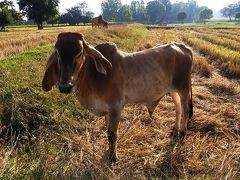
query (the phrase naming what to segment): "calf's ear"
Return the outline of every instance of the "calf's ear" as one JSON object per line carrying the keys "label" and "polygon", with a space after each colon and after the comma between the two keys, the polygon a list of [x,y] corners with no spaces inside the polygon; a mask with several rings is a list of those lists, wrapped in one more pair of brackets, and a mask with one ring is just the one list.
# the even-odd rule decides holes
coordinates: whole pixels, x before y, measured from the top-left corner
{"label": "calf's ear", "polygon": [[59,73],[58,62],[56,49],[51,55],[48,60],[47,66],[46,69],[42,82],[42,89],[47,92],[48,90],[49,92],[52,88],[52,86],[54,86],[57,82],[59,78]]}
{"label": "calf's ear", "polygon": [[89,45],[87,45],[87,54],[94,57],[95,67],[96,65],[96,70],[100,73],[106,75],[111,73],[112,65],[109,61],[109,60],[104,57],[98,50],[93,47]]}

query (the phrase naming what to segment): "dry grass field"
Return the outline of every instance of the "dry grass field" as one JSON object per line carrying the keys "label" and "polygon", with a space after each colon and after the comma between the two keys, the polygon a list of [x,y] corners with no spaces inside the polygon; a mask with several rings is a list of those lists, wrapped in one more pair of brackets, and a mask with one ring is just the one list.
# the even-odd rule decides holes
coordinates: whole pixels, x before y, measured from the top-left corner
{"label": "dry grass field", "polygon": [[[235,179],[240,179],[240,64],[239,39],[240,29],[228,30],[215,30],[206,28],[161,30],[163,29],[148,30],[142,25],[134,24],[132,25],[118,25],[112,26],[107,30],[98,29],[93,31],[90,27],[78,27],[49,29],[41,31],[29,30],[16,30],[9,32],[0,32],[0,52],[0,179]],[[54,90],[49,93],[44,93],[41,89],[41,83],[47,58],[51,52],[58,33],[64,31],[74,31],[84,34],[88,42],[93,45],[109,41],[115,42],[120,49],[130,52],[141,50],[160,44],[172,42],[183,42],[192,48],[194,57],[192,79],[194,115],[189,123],[187,134],[183,143],[179,143],[170,136],[175,120],[174,104],[169,96],[165,96],[160,102],[151,119],[144,105],[135,104],[126,106],[122,114],[119,128],[118,151],[119,161],[110,167],[106,160],[107,140],[105,123],[103,118],[99,118],[94,116],[80,106],[73,95],[63,95]]]}

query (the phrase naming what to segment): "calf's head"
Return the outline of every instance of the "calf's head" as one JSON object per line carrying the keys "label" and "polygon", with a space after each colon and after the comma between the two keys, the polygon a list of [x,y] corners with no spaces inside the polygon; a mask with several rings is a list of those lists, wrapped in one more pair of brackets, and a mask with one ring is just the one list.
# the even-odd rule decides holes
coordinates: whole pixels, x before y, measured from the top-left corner
{"label": "calf's head", "polygon": [[85,63],[90,60],[94,60],[96,69],[100,73],[106,75],[110,73],[112,65],[102,54],[93,47],[89,45],[84,39],[83,35],[78,33],[73,33],[69,32],[67,33],[62,33],[58,35],[57,41],[55,45],[55,50],[51,55],[48,60],[47,67],[43,79],[42,83],[42,87],[44,91],[50,91],[55,84],[56,84],[58,88],[61,93],[69,93],[74,91],[76,87],[77,83],[77,79],[79,76],[81,71],[84,67]]}

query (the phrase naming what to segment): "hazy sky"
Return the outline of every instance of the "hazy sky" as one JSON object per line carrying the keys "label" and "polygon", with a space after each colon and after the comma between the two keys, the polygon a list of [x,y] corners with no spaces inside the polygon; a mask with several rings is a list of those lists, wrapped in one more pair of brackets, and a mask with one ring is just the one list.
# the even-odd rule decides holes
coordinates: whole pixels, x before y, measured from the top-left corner
{"label": "hazy sky", "polygon": [[[217,11],[221,9],[227,5],[232,3],[236,3],[240,0],[198,0],[198,5],[201,6],[206,6],[213,10],[213,11]],[[59,6],[60,12],[61,13],[66,12],[66,9],[72,7],[78,3],[80,3],[84,1],[84,0],[59,0],[60,4]],[[95,13],[95,15],[97,15],[101,13],[101,2],[104,0],[85,0],[86,3],[87,2],[89,9]],[[130,4],[132,0],[121,0],[122,4]],[[171,0],[171,2],[173,2],[180,1],[180,0]],[[150,0],[144,0],[145,1],[145,5]],[[17,2],[17,0],[12,0],[15,2]],[[2,0],[0,0],[1,3]],[[182,0],[183,1],[185,0]]]}

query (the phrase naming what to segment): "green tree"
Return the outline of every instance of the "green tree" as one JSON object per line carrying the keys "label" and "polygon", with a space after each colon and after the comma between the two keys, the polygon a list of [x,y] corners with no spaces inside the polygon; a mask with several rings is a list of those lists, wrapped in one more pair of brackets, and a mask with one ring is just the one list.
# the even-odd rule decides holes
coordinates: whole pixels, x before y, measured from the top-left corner
{"label": "green tree", "polygon": [[147,14],[149,17],[149,21],[152,23],[158,23],[162,21],[165,15],[166,9],[166,8],[160,1],[156,0],[152,1],[149,1],[146,6]]}
{"label": "green tree", "polygon": [[170,19],[172,22],[176,22],[177,20],[177,16],[179,12],[187,12],[188,8],[188,4],[184,2],[180,1],[181,2],[173,3],[171,7]]}
{"label": "green tree", "polygon": [[200,18],[200,14],[202,10],[207,9],[209,8],[206,6],[201,6],[197,8],[196,15],[197,19],[195,19],[199,22],[201,19]]}
{"label": "green tree", "polygon": [[164,15],[164,20],[168,21],[170,16],[172,4],[171,4],[170,0],[160,0],[160,1],[166,8],[165,17]]}
{"label": "green tree", "polygon": [[209,19],[213,17],[213,11],[210,9],[207,8],[203,10],[200,12],[200,21],[201,19],[204,23],[205,24],[207,19]]}
{"label": "green tree", "polygon": [[7,8],[13,9],[14,6],[12,1],[5,0],[1,2],[0,3],[0,9]]}
{"label": "green tree", "polygon": [[131,9],[129,5],[124,5],[119,9],[118,14],[118,20],[121,21],[126,21],[124,22],[128,21],[131,21],[132,19],[132,14]]}
{"label": "green tree", "polygon": [[182,21],[180,22],[184,23],[184,21],[187,17],[187,14],[185,12],[181,12],[179,13],[178,13],[177,17],[178,21]]}
{"label": "green tree", "polygon": [[70,25],[75,25],[79,23],[80,23],[82,16],[82,12],[79,6],[74,6],[74,7],[67,9],[67,13],[63,14],[60,21],[62,23],[68,23]]}
{"label": "green tree", "polygon": [[169,19],[174,22],[177,21],[177,17],[180,12],[184,12],[188,15],[185,21],[190,22],[196,21],[199,20],[199,16],[198,9],[197,1],[195,0],[189,0],[186,2],[182,2],[182,1],[175,3],[172,4],[171,9],[170,17]]}
{"label": "green tree", "polygon": [[23,19],[21,13],[16,11],[14,8],[13,2],[11,1],[5,0],[1,2],[0,3],[0,24],[1,28],[0,30],[2,30],[6,28],[4,27],[8,24],[21,24],[23,23]]}
{"label": "green tree", "polygon": [[94,17],[94,13],[90,11],[87,11],[85,15],[85,16],[82,17],[82,21],[84,24],[89,23],[90,23],[93,17]]}
{"label": "green tree", "polygon": [[144,5],[144,1],[143,0],[139,1],[141,0],[135,0],[137,1],[132,1],[130,6],[132,14],[132,16],[134,21],[138,21],[141,22],[146,20],[146,9]]}
{"label": "green tree", "polygon": [[20,10],[31,20],[34,20],[38,27],[38,29],[43,29],[43,22],[46,21],[51,18],[58,14],[58,8],[59,0],[19,0],[18,2]]}
{"label": "green tree", "polygon": [[233,17],[235,17],[238,12],[240,12],[240,0],[239,2],[234,4],[230,4],[226,7],[224,7],[224,8],[220,10],[221,14],[225,17],[228,17],[230,21],[231,21]]}
{"label": "green tree", "polygon": [[84,3],[80,3],[75,6],[71,8],[67,9],[67,13],[61,15],[59,22],[60,20],[60,23],[68,23],[70,25],[76,25],[82,22],[83,24],[90,22],[94,14],[94,13],[87,10],[88,8],[88,6],[86,2],[82,2]]}
{"label": "green tree", "polygon": [[240,18],[240,13],[237,13],[235,16],[236,20],[237,18],[239,22]]}
{"label": "green tree", "polygon": [[105,19],[109,21],[116,21],[117,19],[117,13],[121,7],[122,5],[121,6],[121,1],[119,0],[104,0],[101,5],[102,13],[102,14],[104,18]]}
{"label": "green tree", "polygon": [[11,12],[6,8],[1,8],[0,11],[0,24],[1,28],[0,31],[4,30],[6,25],[9,24],[11,24],[13,22],[13,18]]}
{"label": "green tree", "polygon": [[24,24],[24,22],[23,15],[19,12],[14,9],[10,9],[10,11],[12,15],[13,19],[13,23],[11,24],[18,25]]}
{"label": "green tree", "polygon": [[47,21],[47,24],[53,24],[51,25],[58,24],[59,24],[59,21],[61,16],[58,14],[54,16],[49,18]]}
{"label": "green tree", "polygon": [[233,11],[228,7],[224,7],[224,8],[220,10],[221,13],[224,17],[228,17],[231,22],[231,19],[233,15]]}
{"label": "green tree", "polygon": [[187,5],[187,11],[182,11],[185,12],[186,12],[187,16],[188,15],[186,19],[189,23],[190,22],[198,21],[199,17],[197,12],[198,10],[198,5],[197,0],[188,0]]}

